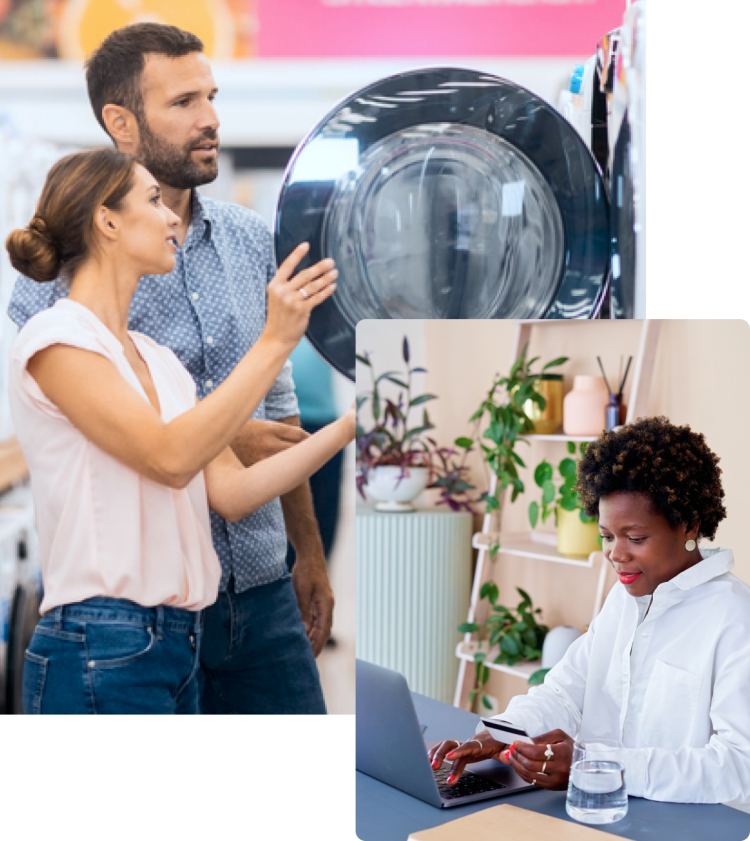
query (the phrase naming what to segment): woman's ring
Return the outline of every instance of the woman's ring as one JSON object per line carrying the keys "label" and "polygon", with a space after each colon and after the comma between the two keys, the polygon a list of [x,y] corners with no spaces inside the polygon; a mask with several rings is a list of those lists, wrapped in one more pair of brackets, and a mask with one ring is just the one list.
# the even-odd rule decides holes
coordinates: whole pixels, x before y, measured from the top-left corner
{"label": "woman's ring", "polygon": [[536,779],[535,777],[532,781],[532,785],[536,785],[537,783],[536,784]]}
{"label": "woman's ring", "polygon": [[547,748],[544,755],[547,759],[551,759],[554,755],[553,751],[552,750],[551,745],[547,744],[546,747]]}
{"label": "woman's ring", "polygon": [[480,749],[484,748],[483,744],[477,739],[468,740],[468,741],[463,743],[458,747],[463,747],[473,741],[473,742],[477,742],[478,745],[479,743]]}
{"label": "woman's ring", "polygon": [[305,290],[304,287],[301,287],[299,291],[300,291],[304,299],[306,299],[308,298],[308,294]]}
{"label": "woman's ring", "polygon": [[543,764],[543,765],[542,769],[540,773],[545,775],[545,771],[548,760],[545,760]]}

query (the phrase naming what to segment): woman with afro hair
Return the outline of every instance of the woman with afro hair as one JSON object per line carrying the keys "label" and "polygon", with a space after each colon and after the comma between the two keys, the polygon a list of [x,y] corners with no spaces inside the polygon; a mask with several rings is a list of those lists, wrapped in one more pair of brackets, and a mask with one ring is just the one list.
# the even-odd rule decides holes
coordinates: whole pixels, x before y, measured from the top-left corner
{"label": "woman with afro hair", "polygon": [[729,572],[735,566],[731,549],[699,548],[700,539],[712,540],[726,514],[717,456],[708,448],[703,435],[670,423],[666,417],[650,417],[603,434],[588,447],[578,467],[577,494],[586,513],[598,519],[604,555],[620,577],[588,631],[571,645],[563,659],[547,674],[543,685],[513,699],[500,718],[526,730],[535,744],[497,742],[481,724],[476,738],[460,745],[447,739],[428,754],[435,768],[446,758],[453,763],[449,784],[455,784],[467,763],[493,758],[512,766],[523,779],[541,788],[560,789],[567,787],[574,739],[605,738],[622,743],[627,793],[659,801],[728,804],[750,812],[750,588]]}

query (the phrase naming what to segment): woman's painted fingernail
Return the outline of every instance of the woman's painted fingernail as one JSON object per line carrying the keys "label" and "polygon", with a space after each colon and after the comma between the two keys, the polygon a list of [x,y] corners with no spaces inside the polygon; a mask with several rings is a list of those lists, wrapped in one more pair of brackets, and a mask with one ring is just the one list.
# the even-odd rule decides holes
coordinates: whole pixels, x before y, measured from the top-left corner
{"label": "woman's painted fingernail", "polygon": [[451,757],[453,755],[454,751],[451,751],[446,754],[446,757]]}
{"label": "woman's painted fingernail", "polygon": [[509,749],[505,751],[504,754],[505,759],[510,760],[511,754]]}
{"label": "woman's painted fingernail", "polygon": [[452,774],[447,777],[447,782],[450,782],[448,783],[455,781],[456,777],[454,774]]}
{"label": "woman's painted fingernail", "polygon": [[432,763],[432,767],[438,767],[439,765],[439,764],[438,760],[434,759]]}

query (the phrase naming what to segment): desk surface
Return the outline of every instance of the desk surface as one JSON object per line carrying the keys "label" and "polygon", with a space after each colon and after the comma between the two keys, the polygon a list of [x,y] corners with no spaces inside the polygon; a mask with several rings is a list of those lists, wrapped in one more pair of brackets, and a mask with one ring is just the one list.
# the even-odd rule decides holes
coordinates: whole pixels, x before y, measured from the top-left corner
{"label": "desk surface", "polygon": [[[481,809],[507,802],[520,807],[570,821],[565,809],[566,792],[535,790],[464,806],[447,809],[438,809],[359,772],[357,776],[357,834],[361,841],[405,841],[412,832],[442,824]],[[750,835],[750,815],[722,805],[706,805],[663,803],[630,797],[628,814],[623,820],[608,826],[596,826],[602,831],[636,841],[680,841],[746,841]],[[424,696],[412,693],[419,721],[427,726],[424,739],[431,741],[447,738],[467,739],[474,734],[478,716]]]}

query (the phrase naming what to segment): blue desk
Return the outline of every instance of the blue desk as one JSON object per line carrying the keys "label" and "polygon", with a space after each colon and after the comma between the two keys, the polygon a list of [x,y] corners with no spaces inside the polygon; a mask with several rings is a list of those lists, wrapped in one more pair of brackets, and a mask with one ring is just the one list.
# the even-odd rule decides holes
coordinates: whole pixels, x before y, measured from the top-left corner
{"label": "blue desk", "polygon": [[[405,841],[412,832],[441,824],[485,808],[505,803],[571,821],[565,810],[566,793],[535,790],[455,808],[438,809],[359,772],[357,776],[357,834],[361,841]],[[722,805],[707,805],[663,803],[630,797],[628,814],[623,820],[609,826],[596,826],[602,831],[637,841],[745,841],[750,835],[750,815]],[[424,736],[428,742],[448,738],[467,739],[474,734],[478,716],[413,692],[413,698],[419,721],[427,726]]]}

